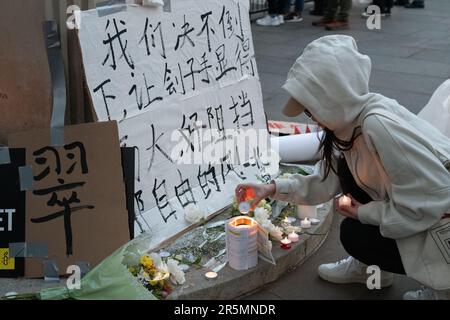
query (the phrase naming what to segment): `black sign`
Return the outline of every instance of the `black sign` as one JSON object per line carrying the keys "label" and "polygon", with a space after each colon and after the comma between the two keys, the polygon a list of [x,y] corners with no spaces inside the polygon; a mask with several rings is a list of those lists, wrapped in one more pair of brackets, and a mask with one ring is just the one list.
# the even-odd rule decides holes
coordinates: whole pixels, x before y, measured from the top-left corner
{"label": "black sign", "polygon": [[18,277],[24,275],[24,258],[10,257],[9,248],[9,243],[21,243],[25,242],[25,192],[20,189],[19,167],[25,166],[25,149],[9,149],[11,163],[0,165],[0,257],[0,277]]}

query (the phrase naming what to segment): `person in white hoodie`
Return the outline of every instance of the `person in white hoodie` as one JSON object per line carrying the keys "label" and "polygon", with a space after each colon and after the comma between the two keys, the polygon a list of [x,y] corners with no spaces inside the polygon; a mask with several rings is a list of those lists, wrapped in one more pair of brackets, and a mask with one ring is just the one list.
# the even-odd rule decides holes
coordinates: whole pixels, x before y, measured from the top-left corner
{"label": "person in white hoodie", "polygon": [[293,175],[288,179],[276,179],[268,184],[241,184],[236,189],[236,196],[239,201],[247,188],[253,188],[256,195],[253,205],[268,197],[298,204],[313,205],[326,202],[343,193],[351,197],[351,206],[341,206],[335,201],[336,210],[346,217],[341,224],[341,239],[344,247],[351,256],[338,262],[319,266],[318,273],[321,278],[336,283],[366,283],[367,277],[366,269],[368,265],[378,265],[381,270],[381,286],[390,286],[393,281],[393,273],[405,274],[425,285],[423,289],[406,293],[404,299],[448,299],[450,294],[450,196],[450,140],[431,125],[407,110],[396,101],[369,91],[369,80],[371,69],[371,61],[369,57],[358,52],[355,40],[351,37],[343,35],[333,35],[320,38],[309,44],[290,70],[287,80],[283,88],[292,96],[283,110],[286,115],[293,117],[304,112],[326,130],[320,146],[322,159],[318,166],[318,173],[311,176]]}

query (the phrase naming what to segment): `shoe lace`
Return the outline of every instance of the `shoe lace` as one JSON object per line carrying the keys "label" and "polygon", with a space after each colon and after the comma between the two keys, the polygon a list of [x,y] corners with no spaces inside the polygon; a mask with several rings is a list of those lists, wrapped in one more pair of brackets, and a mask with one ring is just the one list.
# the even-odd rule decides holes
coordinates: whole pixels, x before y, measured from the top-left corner
{"label": "shoe lace", "polygon": [[346,273],[353,269],[358,269],[360,265],[360,262],[352,257],[350,255],[349,257],[341,260],[336,263],[337,266],[344,265],[346,265],[345,270]]}

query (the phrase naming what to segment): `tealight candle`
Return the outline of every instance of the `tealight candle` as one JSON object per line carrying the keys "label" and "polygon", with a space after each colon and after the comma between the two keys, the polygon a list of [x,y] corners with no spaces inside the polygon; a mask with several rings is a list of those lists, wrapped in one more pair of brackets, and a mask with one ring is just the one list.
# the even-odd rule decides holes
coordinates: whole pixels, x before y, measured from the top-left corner
{"label": "tealight candle", "polygon": [[351,199],[350,197],[343,195],[345,196],[340,197],[339,200],[339,205],[340,207],[343,206],[351,207],[352,204]]}
{"label": "tealight candle", "polygon": [[286,216],[283,220],[283,223],[290,224],[291,222],[289,218],[287,217]]}
{"label": "tealight candle", "polygon": [[311,218],[310,221],[312,225],[318,225],[320,222],[320,220],[315,218]]}
{"label": "tealight candle", "polygon": [[218,276],[219,275],[215,272],[212,271],[208,272],[205,274],[205,277],[209,280],[213,280],[217,278]]}
{"label": "tealight candle", "polygon": [[297,233],[293,232],[288,235],[288,240],[292,241],[294,243],[299,241],[299,235]]}
{"label": "tealight candle", "polygon": [[293,223],[297,220],[296,219],[295,217],[287,217],[287,218],[289,222],[289,223]]}
{"label": "tealight candle", "polygon": [[311,221],[306,217],[305,219],[301,221],[301,228],[308,229],[306,228],[311,228]]}
{"label": "tealight candle", "polygon": [[281,247],[284,249],[290,249],[291,247],[291,245],[292,241],[290,240],[286,237],[286,239],[285,237],[282,241],[281,239]]}
{"label": "tealight candle", "polygon": [[239,205],[238,210],[239,208],[240,213],[244,214],[248,214],[250,212],[251,208],[251,206],[249,202],[241,202]]}

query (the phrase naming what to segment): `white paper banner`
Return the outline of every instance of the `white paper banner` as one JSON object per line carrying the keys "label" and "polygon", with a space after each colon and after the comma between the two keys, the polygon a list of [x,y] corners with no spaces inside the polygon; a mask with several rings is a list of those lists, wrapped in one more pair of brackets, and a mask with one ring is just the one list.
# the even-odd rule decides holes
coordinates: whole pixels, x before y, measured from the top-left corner
{"label": "white paper banner", "polygon": [[[171,12],[164,12],[162,8],[128,6],[127,10],[102,17],[94,10],[82,12],[79,17],[79,36],[88,86],[99,121],[118,120],[122,146],[136,147],[138,153],[136,179],[136,205],[138,210],[136,222],[136,234],[146,230],[153,231],[153,246],[189,227],[184,218],[184,208],[193,203],[210,215],[231,204],[236,184],[245,181],[255,181],[260,172],[260,161],[255,157],[254,161],[238,167],[233,159],[223,159],[210,165],[205,159],[189,164],[178,164],[177,158],[203,151],[209,145],[224,145],[228,140],[229,130],[266,129],[261,90],[255,62],[249,15],[249,2],[245,0],[213,0],[177,1],[171,0]],[[249,144],[249,157],[241,158],[241,164],[257,153],[257,144]],[[209,129],[216,130],[217,136],[205,134]]]}

